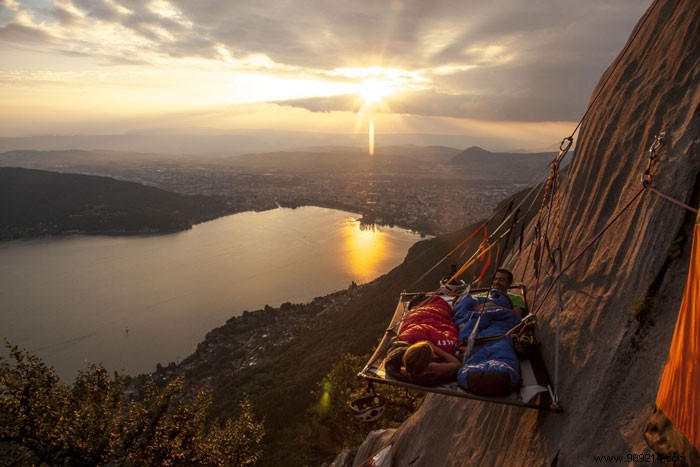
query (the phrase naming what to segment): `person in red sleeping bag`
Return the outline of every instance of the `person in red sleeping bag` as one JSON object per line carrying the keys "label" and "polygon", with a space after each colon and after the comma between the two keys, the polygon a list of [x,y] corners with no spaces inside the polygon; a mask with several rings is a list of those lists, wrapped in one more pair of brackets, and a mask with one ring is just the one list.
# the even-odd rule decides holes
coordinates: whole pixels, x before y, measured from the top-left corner
{"label": "person in red sleeping bag", "polygon": [[433,296],[420,302],[410,309],[399,328],[397,339],[397,347],[389,354],[386,367],[389,374],[399,379],[423,385],[430,385],[441,384],[446,381],[454,380],[461,363],[455,354],[459,342],[458,335],[458,329],[453,321],[451,304],[439,296]]}
{"label": "person in red sleeping bag", "polygon": [[459,341],[459,331],[453,320],[452,308],[448,302],[439,296],[435,295],[419,303],[410,309],[399,328],[398,339],[412,344],[421,341],[429,341],[445,352],[454,353]]}

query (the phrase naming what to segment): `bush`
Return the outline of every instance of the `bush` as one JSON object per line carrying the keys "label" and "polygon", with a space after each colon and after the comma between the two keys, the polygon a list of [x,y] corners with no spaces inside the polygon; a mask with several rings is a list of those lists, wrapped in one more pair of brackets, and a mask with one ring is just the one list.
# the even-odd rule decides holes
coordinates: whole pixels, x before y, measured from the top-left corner
{"label": "bush", "polygon": [[376,385],[376,391],[384,396],[386,400],[385,412],[378,420],[368,423],[357,420],[349,410],[348,403],[354,399],[367,395],[367,382],[358,380],[357,374],[368,360],[369,355],[362,357],[346,353],[342,355],[313,393],[316,404],[310,407],[306,414],[306,425],[302,441],[309,464],[332,460],[342,449],[357,449],[370,431],[385,428],[396,428],[418,408],[424,397],[422,393],[388,385]]}
{"label": "bush", "polygon": [[81,371],[72,385],[62,383],[54,370],[46,366],[39,358],[8,344],[10,358],[0,357],[0,457],[6,465],[46,464],[53,465],[86,465],[123,464],[155,466],[168,465],[226,465],[247,466],[255,464],[261,454],[259,446],[264,434],[263,422],[255,420],[251,401],[245,396],[240,403],[240,415],[223,423],[209,422],[207,416],[212,400],[210,391],[203,389],[188,397],[183,391],[184,377],[178,377],[160,389],[151,381],[146,382],[141,399],[131,398],[128,394],[124,377],[116,374],[112,378],[101,365],[89,365],[86,371]]}

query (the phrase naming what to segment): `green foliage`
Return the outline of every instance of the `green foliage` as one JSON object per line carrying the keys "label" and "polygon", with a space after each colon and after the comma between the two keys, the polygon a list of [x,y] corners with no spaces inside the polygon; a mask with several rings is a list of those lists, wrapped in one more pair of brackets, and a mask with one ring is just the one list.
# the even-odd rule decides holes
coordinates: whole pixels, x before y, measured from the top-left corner
{"label": "green foliage", "polygon": [[330,460],[344,448],[357,448],[365,438],[370,430],[376,430],[382,428],[395,428],[416,410],[422,401],[423,394],[391,386],[381,385],[375,389],[386,398],[385,413],[376,421],[369,423],[363,422],[354,418],[348,407],[349,401],[367,395],[367,383],[359,380],[356,376],[359,370],[367,362],[369,355],[362,357],[346,353],[341,356],[312,394],[315,403],[307,409],[306,423],[302,439],[306,457],[310,465],[319,464],[324,460]]}
{"label": "green foliage", "polygon": [[211,392],[203,388],[190,397],[183,392],[184,377],[176,378],[160,389],[151,381],[146,382],[142,398],[129,399],[124,377],[116,374],[111,378],[102,366],[91,365],[79,374],[72,385],[62,383],[53,369],[48,367],[37,357],[8,344],[10,358],[0,358],[0,454],[6,465],[44,464],[53,465],[112,465],[131,464],[152,466],[171,465],[227,465],[246,466],[255,465],[261,454],[260,443],[264,434],[263,423],[255,420],[251,401],[245,396],[240,403],[240,416],[222,423],[209,422],[207,416],[212,400]]}

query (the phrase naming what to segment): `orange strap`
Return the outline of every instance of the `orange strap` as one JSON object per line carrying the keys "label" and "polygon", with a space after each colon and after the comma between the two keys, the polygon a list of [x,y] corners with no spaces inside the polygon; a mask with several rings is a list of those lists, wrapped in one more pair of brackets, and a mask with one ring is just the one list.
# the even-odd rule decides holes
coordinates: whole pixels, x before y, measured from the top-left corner
{"label": "orange strap", "polygon": [[489,244],[485,247],[483,243],[477,251],[450,279],[450,281],[456,280],[467,270],[475,263],[477,259],[483,258],[483,255],[490,251],[494,246],[496,244]]}

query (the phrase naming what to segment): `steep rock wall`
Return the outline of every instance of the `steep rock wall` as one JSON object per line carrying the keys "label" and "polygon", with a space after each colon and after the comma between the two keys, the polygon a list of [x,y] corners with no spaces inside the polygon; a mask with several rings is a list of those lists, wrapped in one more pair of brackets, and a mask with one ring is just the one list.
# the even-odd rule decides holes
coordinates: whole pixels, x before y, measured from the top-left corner
{"label": "steep rock wall", "polygon": [[[390,440],[395,466],[534,465],[593,465],[593,455],[623,455],[650,452],[643,438],[644,425],[652,410],[684,287],[689,258],[689,243],[678,236],[690,237],[695,215],[647,191],[622,216],[562,277],[564,310],[561,316],[561,332],[559,389],[565,413],[558,415],[431,394],[421,408],[394,433]],[[561,231],[565,265],[641,188],[640,177],[647,166],[649,146],[660,131],[666,132],[666,142],[658,151],[659,163],[653,170],[655,187],[696,207],[700,198],[700,2],[689,0],[655,0],[632,34],[628,49],[600,80],[600,94],[594,101],[577,138],[576,154],[561,190]],[[556,300],[552,293],[538,314],[539,333],[548,367],[553,373],[554,315]],[[535,282],[532,271],[524,271],[526,255],[512,255],[504,262],[531,288]],[[675,241],[685,248],[669,256],[669,249]]]}

